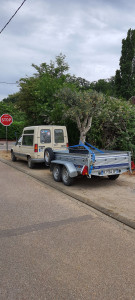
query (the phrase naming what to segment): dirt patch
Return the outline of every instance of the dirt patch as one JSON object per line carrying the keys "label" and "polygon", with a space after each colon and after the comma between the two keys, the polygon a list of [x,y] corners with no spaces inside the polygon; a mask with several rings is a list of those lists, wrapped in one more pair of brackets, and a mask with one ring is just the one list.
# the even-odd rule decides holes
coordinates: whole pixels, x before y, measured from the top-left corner
{"label": "dirt patch", "polygon": [[11,160],[11,154],[10,150],[6,151],[7,150],[1,150],[0,153],[0,157],[7,160]]}

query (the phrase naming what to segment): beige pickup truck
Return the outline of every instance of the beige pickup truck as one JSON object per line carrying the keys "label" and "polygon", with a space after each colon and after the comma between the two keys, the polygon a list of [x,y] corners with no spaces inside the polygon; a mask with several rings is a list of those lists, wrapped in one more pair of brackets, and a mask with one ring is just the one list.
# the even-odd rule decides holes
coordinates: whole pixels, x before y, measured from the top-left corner
{"label": "beige pickup truck", "polygon": [[34,126],[26,127],[24,128],[21,136],[15,145],[11,150],[11,157],[12,161],[16,161],[16,159],[20,159],[25,160],[28,162],[28,166],[29,168],[33,168],[35,163],[45,163],[46,166],[50,165],[50,162],[53,158],[54,154],[53,150],[66,150],[68,146],[68,140],[67,131],[65,126],[51,125],[41,125],[39,126]]}

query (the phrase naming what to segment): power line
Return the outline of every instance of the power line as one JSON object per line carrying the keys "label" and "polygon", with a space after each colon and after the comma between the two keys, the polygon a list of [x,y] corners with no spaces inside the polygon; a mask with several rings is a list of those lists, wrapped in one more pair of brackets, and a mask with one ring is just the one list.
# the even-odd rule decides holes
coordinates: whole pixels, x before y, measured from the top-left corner
{"label": "power line", "polygon": [[22,3],[12,16],[2,29],[0,32],[0,34],[1,34],[3,30],[4,30],[14,17],[23,5],[24,4],[26,0],[24,0]]}
{"label": "power line", "polygon": [[12,83],[4,82],[0,82],[0,84],[12,84],[10,85],[14,84],[18,84],[16,83]]}

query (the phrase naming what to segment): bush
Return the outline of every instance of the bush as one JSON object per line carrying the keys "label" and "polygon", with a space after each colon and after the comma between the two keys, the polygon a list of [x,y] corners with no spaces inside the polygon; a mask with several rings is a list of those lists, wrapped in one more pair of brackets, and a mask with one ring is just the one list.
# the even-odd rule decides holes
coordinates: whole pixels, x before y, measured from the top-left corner
{"label": "bush", "polygon": [[88,134],[87,138],[91,144],[95,144],[99,148],[111,150],[124,150],[131,151],[135,160],[135,106],[126,101],[118,99],[112,98],[107,98],[103,106],[100,114],[96,116],[93,120],[91,129]]}

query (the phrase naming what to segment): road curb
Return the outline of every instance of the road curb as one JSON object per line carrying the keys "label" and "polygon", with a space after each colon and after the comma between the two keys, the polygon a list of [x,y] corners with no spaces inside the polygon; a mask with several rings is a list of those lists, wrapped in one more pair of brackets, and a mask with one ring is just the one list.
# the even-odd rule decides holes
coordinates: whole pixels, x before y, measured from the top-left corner
{"label": "road curb", "polygon": [[52,181],[48,180],[45,178],[42,179],[42,178],[28,172],[30,171],[24,170],[18,166],[14,165],[14,163],[4,159],[0,158],[0,161],[16,169],[41,182],[63,193],[85,204],[108,216],[120,222],[121,223],[130,227],[133,229],[135,229],[135,221],[133,221],[115,212],[111,211],[105,207],[101,206],[102,205],[97,204],[93,201],[83,196],[78,195],[68,190],[62,186],[62,187],[52,179]]}

